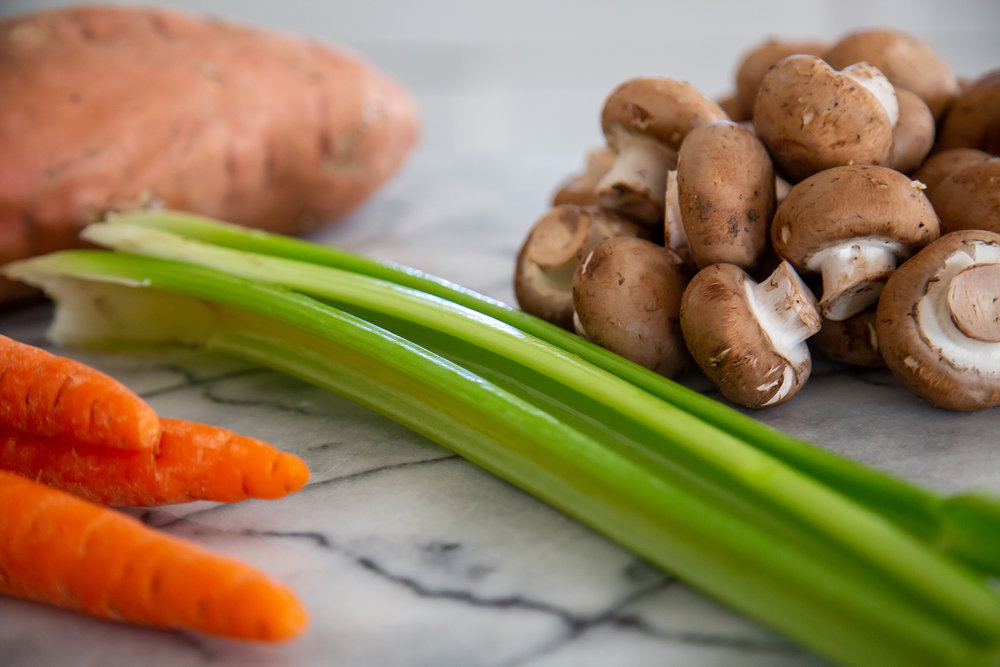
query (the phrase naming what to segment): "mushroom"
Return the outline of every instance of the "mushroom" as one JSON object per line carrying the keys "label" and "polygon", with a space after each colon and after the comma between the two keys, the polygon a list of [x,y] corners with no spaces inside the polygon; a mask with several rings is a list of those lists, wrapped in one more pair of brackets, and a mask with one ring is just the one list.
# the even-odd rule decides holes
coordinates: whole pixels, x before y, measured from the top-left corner
{"label": "mushroom", "polygon": [[730,119],[741,122],[750,120],[750,112],[752,108],[745,108],[740,102],[736,94],[731,94],[715,100],[717,103]]}
{"label": "mushroom", "polygon": [[882,353],[888,367],[901,382],[919,396],[942,408],[961,411],[970,411],[1000,405],[1000,234],[981,230],[965,230],[944,235],[908,260],[895,272],[886,285],[878,306],[876,327]]}
{"label": "mushroom", "polygon": [[714,120],[723,120],[728,117],[717,104],[688,83],[665,78],[636,78],[623,83],[611,93],[604,106],[601,121],[608,146],[617,154],[614,164],[597,186],[601,207],[651,226],[663,220],[666,173],[676,163],[676,152],[685,135],[695,126]]}
{"label": "mushroom", "polygon": [[760,86],[754,107],[753,122],[759,136],[770,152],[781,174],[791,182],[797,182],[823,169],[846,164],[884,164],[889,158],[893,140],[892,133],[898,118],[898,105],[892,85],[877,69],[865,63],[858,63],[838,72],[818,57],[807,55],[793,55],[780,61],[767,72]]}
{"label": "mushroom", "polygon": [[519,306],[525,311],[567,329],[572,327],[573,304],[572,299],[572,277],[578,263],[587,252],[603,239],[615,236],[641,236],[648,233],[632,222],[602,211],[595,207],[581,207],[569,205],[561,205],[552,208],[535,223],[517,255],[514,283],[514,290]]}
{"label": "mushroom", "polygon": [[799,391],[811,372],[811,358],[805,340],[820,329],[820,318],[815,297],[789,264],[782,261],[776,270],[764,281],[756,284],[741,268],[727,264],[716,264],[705,268],[693,278],[684,293],[681,308],[681,326],[685,341],[693,359],[726,398],[742,406],[757,408],[773,406],[785,402]]}
{"label": "mushroom", "polygon": [[584,172],[575,176],[563,183],[553,197],[552,205],[571,204],[581,206],[596,206],[600,204],[595,191],[597,184],[610,168],[614,161],[614,153],[606,147],[601,147],[590,151],[587,156]]}
{"label": "mushroom", "polygon": [[909,34],[891,30],[865,30],[848,35],[833,45],[821,57],[833,67],[840,69],[863,61],[879,69],[893,85],[910,90],[924,100],[936,118],[940,118],[959,89],[956,76],[944,59],[926,43]]}
{"label": "mushroom", "polygon": [[686,280],[680,268],[680,259],[668,249],[643,239],[622,237],[605,240],[597,245],[578,266],[573,279],[573,299],[580,328],[592,342],[665,376],[673,378],[683,373],[689,362],[679,325],[680,303]]}
{"label": "mushroom", "polygon": [[985,74],[973,83],[955,99],[943,122],[936,150],[941,150],[957,147],[967,147],[976,148],[995,155],[1000,153],[1000,68]]}
{"label": "mushroom", "polygon": [[934,190],[931,201],[940,218],[942,234],[963,229],[981,229],[1000,233],[1000,158],[992,157],[974,161],[953,171],[939,182]]}
{"label": "mushroom", "polygon": [[742,59],[737,69],[735,102],[743,116],[739,118],[732,116],[734,120],[748,119],[752,116],[755,100],[761,83],[768,70],[779,61],[791,55],[804,54],[819,56],[828,48],[828,43],[820,41],[807,41],[771,39],[750,50]]}
{"label": "mushroom", "polygon": [[929,200],[934,204],[935,191],[942,181],[956,171],[971,163],[990,158],[989,154],[974,148],[954,148],[941,151],[928,158],[912,175],[914,180],[924,183],[926,188],[925,193]]}
{"label": "mushroom", "polygon": [[768,248],[768,231],[775,208],[775,178],[770,158],[762,143],[742,125],[729,121],[716,121],[693,129],[682,142],[675,178],[669,178],[667,186],[667,237],[673,242],[678,215],[692,256],[698,268],[721,262],[734,264],[749,271],[757,267]]}
{"label": "mushroom", "polygon": [[772,244],[778,255],[792,263],[799,272],[817,272],[822,274],[822,297],[820,307],[825,318],[833,320],[844,320],[860,312],[877,301],[884,282],[896,267],[898,262],[939,236],[939,219],[921,189],[921,184],[892,169],[878,166],[842,166],[823,171],[794,186],[778,207],[771,229]]}
{"label": "mushroom", "polygon": [[834,361],[854,366],[867,367],[880,367],[885,365],[878,344],[878,338],[876,330],[876,306],[872,306],[858,314],[844,320],[838,321],[823,319],[821,329],[809,341],[809,345],[812,350]]}
{"label": "mushroom", "polygon": [[933,146],[935,135],[935,120],[928,106],[915,94],[908,90],[897,87],[896,92],[899,109],[899,119],[892,132],[892,147],[887,166],[901,172],[908,173],[920,167]]}

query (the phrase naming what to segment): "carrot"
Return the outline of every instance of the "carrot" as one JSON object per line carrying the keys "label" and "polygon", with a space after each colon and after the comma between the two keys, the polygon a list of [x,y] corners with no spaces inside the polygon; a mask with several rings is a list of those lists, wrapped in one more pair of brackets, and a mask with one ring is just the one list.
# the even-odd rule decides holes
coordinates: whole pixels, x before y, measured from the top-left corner
{"label": "carrot", "polygon": [[66,438],[72,441],[91,445],[129,449],[150,449],[156,446],[160,433],[159,419],[151,407],[120,383],[104,374],[83,364],[0,335],[0,425],[43,436]]}
{"label": "carrot", "polygon": [[251,498],[275,499],[301,489],[310,476],[306,464],[296,456],[282,452],[265,442],[216,427],[171,419],[162,419],[162,436],[157,451],[127,451],[81,445],[64,439],[36,436],[10,429],[0,429],[0,468],[66,491],[95,503],[113,506],[150,506],[202,500],[235,502]]}
{"label": "carrot", "polygon": [[244,563],[210,553],[195,545],[151,529],[135,519],[24,478],[0,470],[0,507],[5,511],[0,526],[0,593],[46,602],[104,618],[166,628],[182,628],[224,637],[279,642],[299,634],[307,625],[307,615],[292,592]]}

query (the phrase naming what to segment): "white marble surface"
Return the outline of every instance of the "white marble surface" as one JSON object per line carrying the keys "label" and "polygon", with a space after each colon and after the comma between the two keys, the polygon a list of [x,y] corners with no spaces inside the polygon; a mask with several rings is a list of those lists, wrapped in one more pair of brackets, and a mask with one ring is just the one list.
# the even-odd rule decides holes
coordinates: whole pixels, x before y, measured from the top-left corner
{"label": "white marble surface", "polygon": [[[185,350],[156,355],[111,355],[61,350],[114,375],[143,395],[161,414],[217,424],[260,437],[305,458],[314,476],[304,491],[276,502],[251,501],[229,506],[202,503],[131,512],[156,527],[248,561],[294,587],[312,614],[312,626],[302,639],[280,647],[265,647],[101,622],[31,602],[0,598],[0,663],[10,667],[45,665],[260,665],[481,665],[485,666],[672,665],[809,665],[817,660],[768,631],[730,612],[557,512],[445,450],[350,402],[282,375],[233,360]],[[344,225],[321,234],[321,239],[373,256],[405,262],[504,299],[510,299],[509,277],[514,249],[563,168],[561,160],[499,159],[494,155],[418,155],[384,192]],[[1000,410],[968,415],[942,412],[915,400],[884,371],[857,371],[821,363],[815,376],[794,401],[756,416],[789,432],[942,490],[979,486],[1000,493],[1000,459],[995,452]],[[41,345],[50,310],[37,306],[0,315],[0,332]],[[689,379],[694,386],[708,389],[703,380]]]}

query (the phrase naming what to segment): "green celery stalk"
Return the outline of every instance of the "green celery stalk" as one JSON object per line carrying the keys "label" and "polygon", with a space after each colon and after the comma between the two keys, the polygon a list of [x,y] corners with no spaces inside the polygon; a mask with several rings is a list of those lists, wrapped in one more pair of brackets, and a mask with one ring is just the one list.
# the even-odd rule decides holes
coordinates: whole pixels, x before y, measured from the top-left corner
{"label": "green celery stalk", "polygon": [[949,499],[882,472],[791,437],[722,404],[626,360],[553,325],[493,299],[409,267],[370,260],[345,251],[289,237],[249,229],[190,214],[167,210],[112,215],[111,221],[156,228],[215,245],[336,268],[388,281],[446,299],[494,318],[582,358],[799,469],[879,513],[927,543],[991,575],[1000,575],[1000,550],[993,535],[1000,535],[1000,501],[980,494],[971,502],[962,493]]}
{"label": "green celery stalk", "polygon": [[493,319],[439,298],[394,284],[323,266],[229,249],[186,239],[172,233],[120,223],[107,223],[89,227],[84,238],[119,249],[200,264],[261,281],[276,283],[449,333],[457,340],[465,340],[552,379],[574,393],[577,401],[587,398],[611,411],[612,424],[649,434],[644,446],[678,467],[748,499],[747,503],[764,505],[879,569],[887,579],[897,581],[919,600],[985,638],[1000,637],[1000,599],[961,568],[925,548],[897,527],[764,453],[607,372]]}
{"label": "green celery stalk", "polygon": [[821,653],[844,664],[983,665],[996,658],[996,642],[948,616],[915,603],[914,597],[859,560],[845,559],[842,553],[794,522],[777,526],[752,520],[752,513],[729,512],[726,500],[718,495],[691,493],[682,475],[653,474],[608,443],[571,427],[482,378],[392,334],[303,295],[188,264],[106,252],[70,251],[7,265],[7,274],[46,288],[59,304],[53,330],[62,339],[88,343],[180,342],[233,353],[295,375],[344,394],[421,432],[569,513],[651,560]]}

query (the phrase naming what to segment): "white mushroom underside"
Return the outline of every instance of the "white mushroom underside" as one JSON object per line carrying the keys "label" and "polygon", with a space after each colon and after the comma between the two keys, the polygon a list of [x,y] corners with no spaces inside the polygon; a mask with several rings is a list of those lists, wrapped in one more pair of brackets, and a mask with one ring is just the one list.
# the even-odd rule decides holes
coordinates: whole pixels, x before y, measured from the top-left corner
{"label": "white mushroom underside", "polygon": [[856,81],[871,93],[872,93],[888,114],[891,126],[895,127],[899,118],[899,106],[893,85],[883,73],[875,67],[865,62],[860,62],[852,65],[840,71],[840,73]]}
{"label": "white mushroom underside", "polygon": [[533,262],[524,262],[522,278],[539,297],[548,301],[570,303],[572,302],[572,272],[561,272],[555,277]]}
{"label": "white mushroom underside", "polygon": [[[827,246],[809,257],[805,265],[808,270],[822,273],[822,303],[824,314],[830,320],[842,320],[860,312],[877,301],[881,291],[880,287],[889,274],[895,270],[899,259],[907,255],[906,246],[892,238],[871,236],[854,238]],[[857,293],[855,287],[873,280],[878,281],[879,287]],[[849,294],[846,302],[840,305],[833,305],[844,293]]]}
{"label": "white mushroom underside", "polygon": [[650,199],[662,202],[665,196],[666,176],[668,170],[676,160],[676,153],[668,147],[649,137],[629,132],[623,128],[617,127],[612,130],[609,142],[616,150],[616,158],[611,168],[597,184],[597,193],[612,190],[617,186],[623,186],[638,193],[642,193]]}
{"label": "white mushroom underside", "polygon": [[771,342],[775,352],[786,360],[782,372],[780,383],[776,380],[768,382],[755,388],[762,393],[778,386],[775,392],[764,405],[771,405],[784,399],[795,386],[795,370],[809,360],[809,351],[804,339],[805,334],[797,317],[789,318],[787,304],[789,291],[792,287],[787,280],[780,281],[778,286],[770,286],[765,282],[756,284],[749,280],[745,282],[746,300],[749,308],[761,329]]}
{"label": "white mushroom underside", "polygon": [[677,170],[671,170],[667,173],[665,203],[665,238],[666,246],[673,249],[685,248],[689,245],[682,219],[681,211],[679,203],[679,190],[677,178]]}
{"label": "white mushroom underside", "polygon": [[973,242],[971,254],[958,251],[948,257],[943,268],[928,285],[927,293],[916,303],[915,318],[918,331],[922,332],[926,344],[946,361],[961,371],[973,369],[980,375],[991,377],[1000,377],[1000,344],[982,341],[967,337],[953,322],[947,298],[951,281],[959,272],[973,265],[1000,263],[1000,247],[980,242]]}

